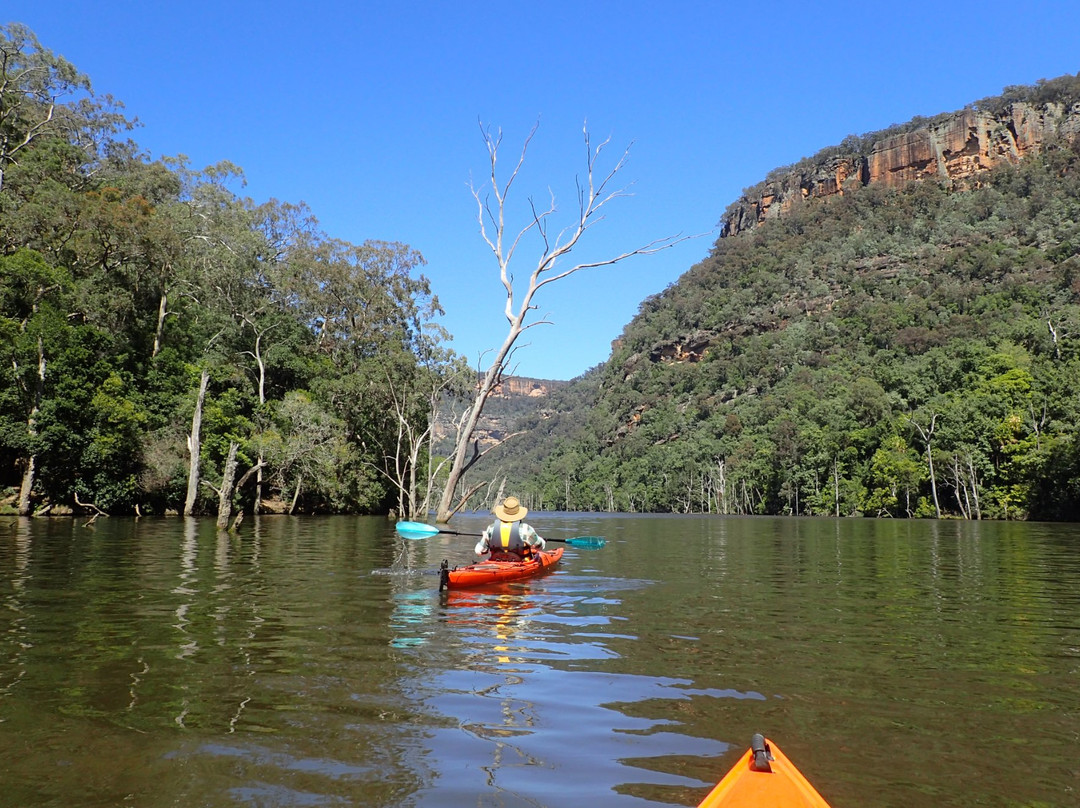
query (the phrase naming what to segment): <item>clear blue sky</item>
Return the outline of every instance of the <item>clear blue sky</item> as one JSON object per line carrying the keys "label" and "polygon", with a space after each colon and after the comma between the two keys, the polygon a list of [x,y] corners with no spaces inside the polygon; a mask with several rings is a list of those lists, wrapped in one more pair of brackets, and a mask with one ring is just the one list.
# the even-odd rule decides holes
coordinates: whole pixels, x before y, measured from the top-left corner
{"label": "clear blue sky", "polygon": [[[674,233],[708,233],[665,252],[577,275],[541,290],[538,314],[553,322],[527,331],[519,343],[515,374],[566,380],[607,359],[611,344],[647,296],[661,291],[709,253],[724,209],[768,172],[856,134],[955,109],[1014,85],[1080,72],[1080,1],[974,1],[884,3],[775,0],[767,3],[666,2],[483,2],[190,0],[184,2],[20,0],[5,4],[4,22],[23,22],[49,47],[89,75],[97,92],[113,94],[143,125],[133,137],[154,156],[186,154],[196,168],[227,159],[245,169],[250,197],[307,203],[329,235],[356,243],[369,239],[401,241],[422,252],[456,349],[475,363],[502,343],[507,331],[497,267],[479,233],[469,179],[483,180],[488,165],[478,121],[505,132],[503,160],[513,160],[533,123],[540,125],[515,193],[545,201],[550,187],[565,214],[574,214],[574,179],[584,170],[583,123],[596,141],[611,137],[610,160],[633,144],[622,179],[634,196],[616,201],[579,250],[581,260],[608,257]],[[522,282],[535,265],[536,250],[520,251],[515,273]]]}

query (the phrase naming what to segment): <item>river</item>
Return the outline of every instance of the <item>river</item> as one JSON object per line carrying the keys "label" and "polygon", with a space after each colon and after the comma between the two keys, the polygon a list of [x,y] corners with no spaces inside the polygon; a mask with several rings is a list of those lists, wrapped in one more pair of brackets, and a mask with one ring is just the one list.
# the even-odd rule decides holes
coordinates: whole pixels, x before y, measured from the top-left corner
{"label": "river", "polygon": [[[539,808],[694,806],[760,731],[781,746],[834,807],[1080,806],[1080,525],[1023,523],[534,513],[528,521],[548,537],[604,536],[602,550],[571,547],[553,573],[492,592],[438,593],[434,570],[443,558],[462,564],[471,558],[472,539],[445,535],[414,542],[397,537],[390,522],[377,517],[249,517],[236,536],[219,532],[210,519],[0,519],[0,806],[166,806]],[[488,519],[470,513],[454,519],[455,531],[478,532]]]}

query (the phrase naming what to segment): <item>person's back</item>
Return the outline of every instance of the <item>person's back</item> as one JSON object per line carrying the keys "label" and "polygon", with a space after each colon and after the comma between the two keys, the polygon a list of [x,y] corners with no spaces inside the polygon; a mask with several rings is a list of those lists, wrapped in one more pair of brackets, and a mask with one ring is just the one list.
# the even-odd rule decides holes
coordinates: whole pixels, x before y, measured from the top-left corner
{"label": "person's back", "polygon": [[500,520],[494,527],[493,534],[489,542],[489,559],[499,561],[518,561],[523,560],[531,555],[530,548],[521,538],[521,522],[505,522]]}
{"label": "person's back", "polygon": [[544,548],[545,542],[532,527],[523,521],[528,512],[515,497],[508,497],[501,504],[494,506],[493,511],[498,520],[487,527],[475,549],[477,556],[488,552],[490,560],[501,561],[521,561],[531,557],[534,552]]}

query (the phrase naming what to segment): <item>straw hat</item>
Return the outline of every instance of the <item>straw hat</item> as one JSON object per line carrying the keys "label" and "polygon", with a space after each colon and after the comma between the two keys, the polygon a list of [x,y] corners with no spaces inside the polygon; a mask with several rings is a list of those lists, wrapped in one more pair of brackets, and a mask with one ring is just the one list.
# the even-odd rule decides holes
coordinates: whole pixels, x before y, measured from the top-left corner
{"label": "straw hat", "polygon": [[496,505],[493,509],[494,514],[503,522],[512,522],[524,519],[528,512],[527,508],[521,506],[516,497],[508,497],[500,505]]}

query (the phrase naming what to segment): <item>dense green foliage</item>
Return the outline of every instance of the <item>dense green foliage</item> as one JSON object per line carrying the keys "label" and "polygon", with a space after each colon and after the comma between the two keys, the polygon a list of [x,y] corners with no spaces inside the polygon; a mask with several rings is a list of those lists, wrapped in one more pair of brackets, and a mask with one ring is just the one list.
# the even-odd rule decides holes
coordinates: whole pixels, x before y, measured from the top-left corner
{"label": "dense green foliage", "polygon": [[530,436],[503,450],[501,461],[510,485],[535,507],[632,511],[905,516],[956,515],[965,518],[1080,519],[1080,144],[1048,142],[1041,154],[988,173],[968,189],[927,181],[893,191],[877,186],[799,205],[788,215],[740,235],[719,239],[709,257],[662,293],[644,301],[611,357],[552,400],[557,413],[525,420]]}
{"label": "dense green foliage", "polygon": [[259,204],[235,194],[243,175],[228,163],[194,172],[183,158],[152,160],[119,134],[132,128],[113,101],[93,95],[88,78],[45,48],[23,25],[0,26],[0,347],[6,369],[0,387],[0,484],[11,502],[23,490],[34,507],[88,503],[112,513],[162,512],[183,507],[189,475],[188,449],[202,374],[209,376],[199,436],[200,509],[214,508],[230,445],[238,446],[240,472],[261,462],[262,479],[243,493],[308,511],[383,512],[400,504],[409,463],[424,463],[422,451],[402,460],[403,427],[423,429],[428,421],[430,390],[442,388],[455,366],[430,318],[441,312],[424,276],[416,274],[424,259],[406,245],[373,241],[355,246],[326,236],[305,207],[273,200]]}
{"label": "dense green foliage", "polygon": [[[709,256],[667,290],[644,301],[610,357],[513,426],[496,401],[489,412],[502,434],[527,431],[486,456],[481,470],[494,488],[511,488],[532,507],[592,510],[1080,519],[1080,144],[1062,139],[1014,167],[999,167],[966,188],[926,181],[893,191],[873,185],[802,205],[754,230],[718,240]],[[241,171],[227,162],[195,171],[181,158],[152,160],[122,135],[134,126],[111,98],[94,95],[88,79],[17,24],[0,26],[0,346],[5,369],[0,392],[0,508],[85,504],[114,513],[178,511],[201,476],[196,509],[213,509],[233,451],[240,471],[259,470],[239,496],[306,511],[427,512],[434,410],[443,398],[475,378],[443,344],[421,256],[406,245],[372,240],[356,246],[327,236],[304,205],[243,198]],[[1017,101],[1071,108],[1080,96],[1080,77],[1066,77],[977,102],[992,111]],[[846,139],[839,151],[861,154],[876,136]]]}

